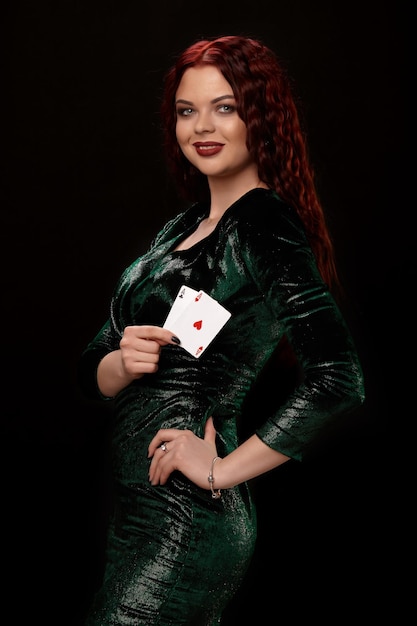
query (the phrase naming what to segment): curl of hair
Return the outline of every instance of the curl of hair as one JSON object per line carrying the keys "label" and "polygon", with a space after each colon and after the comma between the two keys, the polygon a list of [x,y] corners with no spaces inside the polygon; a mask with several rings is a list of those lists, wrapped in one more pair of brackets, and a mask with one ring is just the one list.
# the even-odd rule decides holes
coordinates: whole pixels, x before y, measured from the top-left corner
{"label": "curl of hair", "polygon": [[335,288],[339,285],[332,243],[314,181],[314,172],[309,158],[306,139],[301,126],[299,114],[293,94],[291,82],[283,65],[272,50],[259,41],[245,36],[232,35],[197,41],[180,54],[165,76],[163,96],[161,106],[161,116],[164,145],[168,167],[182,197],[190,202],[209,198],[208,180],[184,157],[176,139],[176,119],[175,96],[183,74],[188,68],[203,65],[215,65],[231,86],[236,99],[238,114],[247,126],[247,147],[258,168],[259,178],[278,194],[283,200],[295,208],[302,220],[322,277],[329,287]]}

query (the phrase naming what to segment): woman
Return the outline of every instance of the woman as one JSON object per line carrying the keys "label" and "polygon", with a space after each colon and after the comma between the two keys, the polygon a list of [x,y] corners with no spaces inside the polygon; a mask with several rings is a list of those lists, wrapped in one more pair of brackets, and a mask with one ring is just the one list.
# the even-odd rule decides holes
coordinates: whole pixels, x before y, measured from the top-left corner
{"label": "woman", "polygon": [[[88,396],[114,400],[115,415],[112,433],[114,473],[114,513],[109,530],[105,576],[86,621],[87,626],[218,625],[223,610],[241,583],[253,554],[256,537],[256,516],[247,481],[293,459],[301,461],[326,426],[364,402],[363,376],[352,339],[332,294],[338,283],[332,245],[313,180],[313,174],[288,78],[273,52],[258,41],[239,35],[195,42],[180,55],[166,77],[161,111],[169,168],[182,196],[190,201],[190,207],[169,222],[156,237],[148,252],[126,269],[115,288],[108,321],[84,351],[80,364],[80,383]],[[199,356],[190,353],[181,343],[189,340],[163,324],[182,286],[206,293],[231,315]],[[239,425],[246,399],[272,357],[284,347],[282,355],[294,354],[301,376],[282,401],[244,427],[249,434],[241,439]]]}

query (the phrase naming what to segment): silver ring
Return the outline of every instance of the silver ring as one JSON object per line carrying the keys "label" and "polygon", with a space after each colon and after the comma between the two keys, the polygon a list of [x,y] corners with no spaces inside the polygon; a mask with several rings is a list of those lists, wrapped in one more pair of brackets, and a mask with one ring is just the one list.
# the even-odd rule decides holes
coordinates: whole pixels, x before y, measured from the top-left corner
{"label": "silver ring", "polygon": [[165,452],[167,451],[166,443],[165,442],[161,444],[160,448]]}

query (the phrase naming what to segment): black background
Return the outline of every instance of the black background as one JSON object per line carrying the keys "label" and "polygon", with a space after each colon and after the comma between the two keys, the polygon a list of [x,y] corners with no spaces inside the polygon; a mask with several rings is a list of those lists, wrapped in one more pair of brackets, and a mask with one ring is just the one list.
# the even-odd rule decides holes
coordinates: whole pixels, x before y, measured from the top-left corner
{"label": "black background", "polygon": [[392,559],[395,555],[391,524],[398,493],[392,477],[411,415],[404,404],[411,321],[410,287],[416,282],[412,266],[408,152],[407,61],[409,51],[407,16],[400,3],[279,0],[204,2],[29,1],[17,0],[5,9],[7,88],[3,96],[9,111],[4,128],[11,131],[3,171],[6,202],[1,211],[2,285],[2,429],[4,553],[2,564],[8,582],[3,600],[14,616],[10,623],[78,626],[101,576],[106,515],[110,505],[107,440],[108,410],[85,402],[76,386],[75,369],[80,352],[105,320],[112,288],[121,270],[146,249],[155,232],[181,208],[165,172],[160,145],[158,110],[163,75],[177,52],[200,36],[239,33],[262,38],[286,62],[302,101],[319,188],[334,237],[348,300],[345,311],[357,343],[366,376],[367,400],[315,460],[283,467],[256,483],[260,530],[259,546],[245,584],[227,612],[226,625],[238,624],[256,615],[256,623],[269,624],[306,614],[312,619],[337,624],[360,611],[363,617],[387,614],[392,605]]}

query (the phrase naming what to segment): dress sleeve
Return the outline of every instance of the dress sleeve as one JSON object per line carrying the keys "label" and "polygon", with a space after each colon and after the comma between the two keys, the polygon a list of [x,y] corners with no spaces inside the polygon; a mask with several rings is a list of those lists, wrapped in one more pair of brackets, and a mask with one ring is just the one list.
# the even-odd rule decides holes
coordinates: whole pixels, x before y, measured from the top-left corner
{"label": "dress sleeve", "polygon": [[112,351],[118,349],[121,336],[115,329],[109,319],[96,336],[87,346],[82,353],[78,363],[77,373],[78,375],[78,383],[82,392],[87,398],[95,400],[110,400],[100,392],[97,382],[97,369],[100,362],[105,355]]}
{"label": "dress sleeve", "polygon": [[309,447],[315,442],[323,428],[344,414],[360,406],[364,400],[364,379],[356,348],[349,330],[339,308],[322,279],[298,216],[286,206],[281,210],[273,207],[266,213],[255,211],[243,227],[238,226],[242,253],[247,267],[261,290],[265,301],[282,334],[288,339],[298,360],[302,373],[300,382],[292,393],[267,418],[255,432],[268,446],[300,461]]}
{"label": "dress sleeve", "polygon": [[118,304],[136,277],[144,257],[160,245],[172,238],[176,232],[180,232],[192,209],[191,207],[187,212],[180,213],[165,224],[155,236],[148,249],[147,253],[139,257],[128,266],[121,275],[114,289],[110,305],[109,317],[99,332],[89,343],[80,357],[77,370],[79,386],[86,397],[97,400],[109,400],[100,393],[97,383],[97,368],[103,357],[110,352],[117,350],[124,331],[123,323],[117,313]]}

